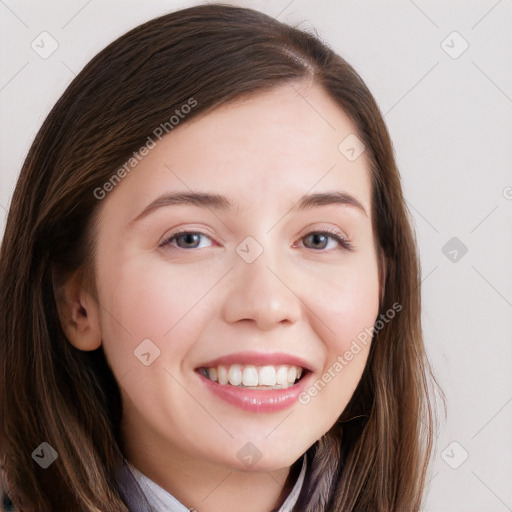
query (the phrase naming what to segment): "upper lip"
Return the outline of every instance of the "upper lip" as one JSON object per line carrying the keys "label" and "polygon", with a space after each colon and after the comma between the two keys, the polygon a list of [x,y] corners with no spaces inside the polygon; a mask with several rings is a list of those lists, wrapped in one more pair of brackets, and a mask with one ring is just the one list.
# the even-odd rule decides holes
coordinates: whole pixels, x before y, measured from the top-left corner
{"label": "upper lip", "polygon": [[309,363],[296,356],[284,353],[238,352],[216,358],[202,364],[197,368],[207,368],[216,367],[220,365],[225,365],[227,366],[235,364],[248,365],[272,365],[270,366],[284,365],[301,367],[306,370],[313,371]]}

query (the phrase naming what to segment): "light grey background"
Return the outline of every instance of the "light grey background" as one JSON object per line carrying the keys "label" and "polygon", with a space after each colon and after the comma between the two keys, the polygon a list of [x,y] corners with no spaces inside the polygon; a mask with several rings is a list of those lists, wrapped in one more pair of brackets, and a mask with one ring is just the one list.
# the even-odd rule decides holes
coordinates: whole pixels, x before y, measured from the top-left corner
{"label": "light grey background", "polygon": [[[423,283],[423,324],[428,351],[448,400],[448,417],[441,421],[425,507],[425,511],[512,512],[512,272],[510,264],[512,249],[512,0],[455,2],[404,0],[390,2],[278,0],[226,2],[256,8],[285,22],[316,29],[319,35],[358,70],[379,103],[392,136],[406,196],[414,219],[422,261]],[[0,0],[1,29],[0,122],[0,232],[22,161],[45,116],[77,72],[104,46],[132,27],[161,14],[198,3],[183,1],[50,0],[45,2]],[[41,34],[45,30],[59,45],[49,57],[43,59],[30,45],[49,52],[52,41]]]}

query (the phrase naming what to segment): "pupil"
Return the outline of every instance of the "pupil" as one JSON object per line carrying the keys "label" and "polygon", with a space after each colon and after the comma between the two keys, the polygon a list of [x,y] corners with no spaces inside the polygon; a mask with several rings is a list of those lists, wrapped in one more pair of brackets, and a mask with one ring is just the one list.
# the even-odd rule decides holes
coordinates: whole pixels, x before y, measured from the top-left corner
{"label": "pupil", "polygon": [[182,236],[185,238],[185,244],[188,245],[193,245],[194,243],[193,237],[197,237],[197,234],[188,233]]}
{"label": "pupil", "polygon": [[319,239],[325,239],[325,235],[321,234],[314,234],[314,243],[317,244],[323,244],[321,243],[326,241],[324,240],[319,241]]}

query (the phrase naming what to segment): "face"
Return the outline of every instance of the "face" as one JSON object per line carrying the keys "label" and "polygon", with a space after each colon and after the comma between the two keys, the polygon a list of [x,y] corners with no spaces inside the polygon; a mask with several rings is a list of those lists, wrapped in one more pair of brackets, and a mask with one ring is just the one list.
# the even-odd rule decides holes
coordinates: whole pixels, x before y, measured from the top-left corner
{"label": "face", "polygon": [[374,324],[379,306],[379,275],[371,219],[371,184],[365,154],[354,160],[346,157],[337,146],[356,129],[346,115],[318,86],[286,86],[225,106],[182,125],[161,140],[102,202],[98,222],[96,272],[101,334],[105,352],[121,390],[124,409],[122,427],[126,445],[133,458],[167,459],[176,455],[244,471],[287,468],[332,426],[352,396],[366,363],[369,343],[349,359],[345,357],[357,335]]}

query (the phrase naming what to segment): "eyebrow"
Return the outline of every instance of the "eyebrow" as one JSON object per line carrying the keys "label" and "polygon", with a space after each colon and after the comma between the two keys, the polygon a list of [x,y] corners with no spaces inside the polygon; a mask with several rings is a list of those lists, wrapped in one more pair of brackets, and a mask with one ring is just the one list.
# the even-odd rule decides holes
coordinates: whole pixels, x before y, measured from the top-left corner
{"label": "eyebrow", "polygon": [[[226,211],[227,210],[233,210],[234,206],[227,197],[216,193],[184,192],[173,192],[164,194],[156,199],[143,209],[141,213],[130,222],[130,225],[140,220],[152,212],[162,207],[177,205],[194,205],[203,208]],[[341,191],[332,191],[334,192],[314,193],[305,195],[301,197],[297,204],[292,207],[289,211],[301,211],[323,206],[334,205],[339,205],[352,207],[358,210],[366,216],[369,216],[361,202],[349,193]]]}

